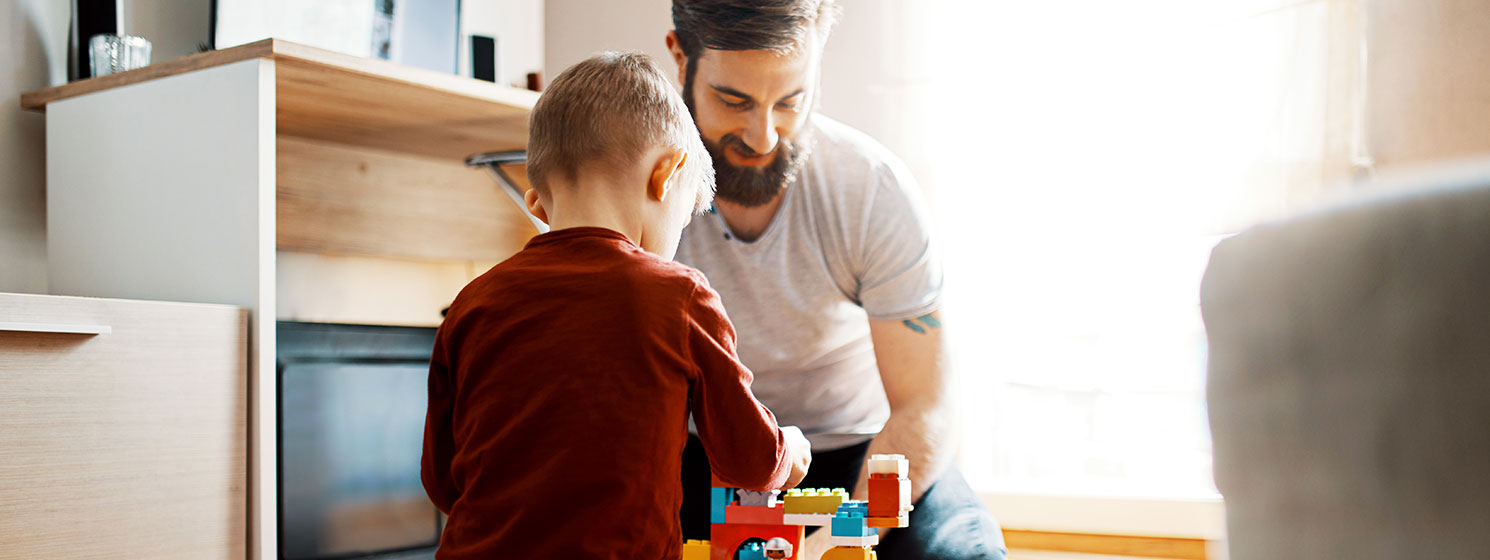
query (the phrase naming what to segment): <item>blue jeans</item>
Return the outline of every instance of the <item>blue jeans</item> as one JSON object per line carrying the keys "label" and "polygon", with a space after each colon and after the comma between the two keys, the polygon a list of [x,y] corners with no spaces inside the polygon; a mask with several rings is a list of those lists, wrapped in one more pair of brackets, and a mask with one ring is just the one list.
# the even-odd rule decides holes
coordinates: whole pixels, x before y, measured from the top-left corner
{"label": "blue jeans", "polygon": [[[949,467],[915,504],[910,516],[910,527],[889,531],[876,549],[877,557],[883,560],[927,559],[932,560],[970,559],[1003,560],[1007,552],[998,523],[969,486],[957,468]],[[691,435],[684,451],[682,476],[684,500],[680,513],[684,537],[688,539],[709,539],[710,475],[707,457],[697,437]],[[809,473],[799,486],[806,488],[852,488],[864,466],[869,443],[865,443],[836,450],[815,452]]]}

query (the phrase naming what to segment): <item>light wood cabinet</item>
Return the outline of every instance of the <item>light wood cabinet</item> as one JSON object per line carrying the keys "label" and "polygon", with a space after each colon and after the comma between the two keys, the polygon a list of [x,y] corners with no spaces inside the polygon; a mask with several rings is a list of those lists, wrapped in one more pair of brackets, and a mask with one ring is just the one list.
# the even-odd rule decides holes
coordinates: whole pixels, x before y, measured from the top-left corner
{"label": "light wood cabinet", "polygon": [[229,306],[10,294],[0,294],[0,503],[0,558],[64,558],[243,559],[246,543],[248,351],[247,311]]}

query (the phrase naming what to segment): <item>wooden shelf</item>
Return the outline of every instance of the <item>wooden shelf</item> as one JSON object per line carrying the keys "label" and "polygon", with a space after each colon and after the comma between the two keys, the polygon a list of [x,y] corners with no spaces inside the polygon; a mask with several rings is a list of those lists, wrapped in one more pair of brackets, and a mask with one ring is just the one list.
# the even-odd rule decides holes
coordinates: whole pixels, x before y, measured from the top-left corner
{"label": "wooden shelf", "polygon": [[267,39],[241,46],[194,55],[129,71],[76,82],[22,94],[21,105],[28,110],[45,111],[47,104],[92,93],[257,58],[275,61],[277,134],[400,153],[460,161],[473,153],[523,148],[526,143],[529,113],[538,97],[538,93],[428,70],[328,51],[275,39]]}

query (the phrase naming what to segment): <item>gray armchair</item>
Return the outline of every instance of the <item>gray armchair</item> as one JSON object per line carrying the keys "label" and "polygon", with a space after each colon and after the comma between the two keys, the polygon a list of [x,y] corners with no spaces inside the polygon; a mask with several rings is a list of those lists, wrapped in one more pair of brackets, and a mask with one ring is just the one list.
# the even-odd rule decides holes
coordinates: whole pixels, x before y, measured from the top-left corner
{"label": "gray armchair", "polygon": [[1401,193],[1251,229],[1216,246],[1202,285],[1202,308],[1210,346],[1208,393],[1216,482],[1225,497],[1231,560],[1322,559],[1490,559],[1490,166],[1450,175],[1412,180],[1384,189]]}

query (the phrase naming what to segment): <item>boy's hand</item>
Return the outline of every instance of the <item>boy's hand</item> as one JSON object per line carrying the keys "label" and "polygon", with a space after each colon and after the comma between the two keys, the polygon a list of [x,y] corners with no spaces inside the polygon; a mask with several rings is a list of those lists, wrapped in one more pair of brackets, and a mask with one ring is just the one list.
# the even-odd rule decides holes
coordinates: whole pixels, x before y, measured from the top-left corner
{"label": "boy's hand", "polygon": [[812,459],[811,446],[799,428],[792,426],[783,426],[781,429],[785,437],[788,450],[790,454],[791,468],[791,473],[783,489],[794,488],[800,483],[807,473]]}

